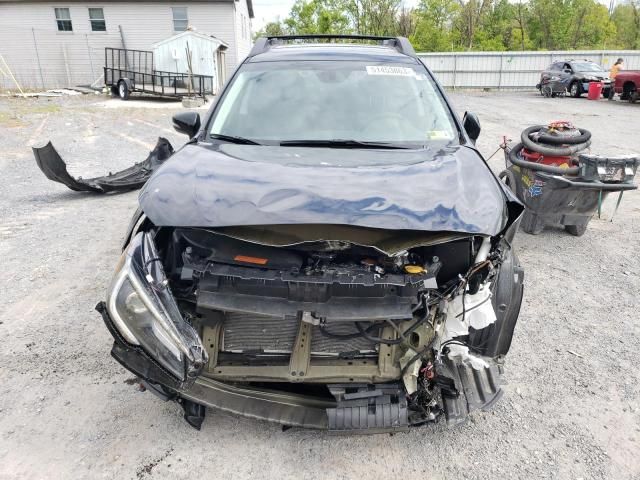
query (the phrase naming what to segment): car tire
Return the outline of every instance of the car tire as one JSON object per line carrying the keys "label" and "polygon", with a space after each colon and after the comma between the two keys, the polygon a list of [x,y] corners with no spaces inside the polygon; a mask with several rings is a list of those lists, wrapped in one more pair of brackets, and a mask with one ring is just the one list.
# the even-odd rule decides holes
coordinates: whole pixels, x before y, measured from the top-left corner
{"label": "car tire", "polygon": [[118,83],[118,96],[119,96],[121,100],[128,100],[130,95],[130,92],[127,84],[124,80],[120,80]]}
{"label": "car tire", "polygon": [[579,98],[582,94],[582,90],[580,84],[575,81],[570,84],[569,88],[569,92],[571,96],[575,98]]}
{"label": "car tire", "polygon": [[521,227],[523,231],[529,234],[534,235],[539,235],[544,230],[545,226],[544,220],[537,215],[525,210],[521,222]]}
{"label": "car tire", "polygon": [[585,224],[579,225],[565,225],[565,231],[574,236],[578,237],[582,236],[586,232],[587,226],[586,222]]}
{"label": "car tire", "polygon": [[628,99],[630,103],[636,103],[640,98],[640,94],[637,92],[639,91],[630,91],[629,94]]}

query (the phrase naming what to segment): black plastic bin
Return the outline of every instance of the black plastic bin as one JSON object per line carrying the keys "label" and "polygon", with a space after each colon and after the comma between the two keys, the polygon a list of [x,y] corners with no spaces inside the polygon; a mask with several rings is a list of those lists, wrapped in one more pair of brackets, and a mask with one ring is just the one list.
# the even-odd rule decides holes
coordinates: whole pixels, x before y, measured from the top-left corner
{"label": "black plastic bin", "polygon": [[580,172],[574,176],[552,174],[521,167],[510,162],[509,153],[511,146],[506,146],[505,151],[507,167],[499,176],[506,183],[523,203],[526,208],[521,224],[524,231],[531,234],[540,234],[546,225],[561,225],[570,233],[576,236],[583,235],[589,222],[609,193],[637,189],[633,179],[640,163],[640,157],[604,157],[592,155],[579,155]]}

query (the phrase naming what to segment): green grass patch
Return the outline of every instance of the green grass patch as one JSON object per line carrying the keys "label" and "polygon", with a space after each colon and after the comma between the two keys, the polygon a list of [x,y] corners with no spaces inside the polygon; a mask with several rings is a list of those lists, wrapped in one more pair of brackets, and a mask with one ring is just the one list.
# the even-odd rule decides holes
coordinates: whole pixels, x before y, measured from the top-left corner
{"label": "green grass patch", "polygon": [[60,105],[51,103],[52,104],[40,104],[28,106],[24,106],[21,112],[22,113],[34,114],[35,113],[58,113],[61,109]]}

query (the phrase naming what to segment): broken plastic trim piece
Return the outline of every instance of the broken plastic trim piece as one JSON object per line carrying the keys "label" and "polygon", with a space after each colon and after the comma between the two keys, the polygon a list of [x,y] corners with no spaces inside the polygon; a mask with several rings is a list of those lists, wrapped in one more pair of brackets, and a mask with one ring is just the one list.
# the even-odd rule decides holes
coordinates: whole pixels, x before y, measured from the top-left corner
{"label": "broken plastic trim piece", "polygon": [[42,147],[33,147],[32,149],[38,166],[48,179],[65,185],[72,190],[100,193],[123,192],[141,188],[157,168],[175,152],[167,138],[159,137],[156,145],[145,160],[119,172],[109,174],[105,176],[86,179],[72,177],[68,172],[66,164],[50,141]]}
{"label": "broken plastic trim piece", "polygon": [[[468,358],[457,357],[453,359],[445,357],[444,362],[437,365],[442,396],[444,412],[448,426],[454,426],[465,422],[469,413],[475,410],[486,410],[492,407],[503,395],[503,391],[500,385],[501,375],[499,366],[493,359],[476,357],[483,363],[487,363],[485,367],[474,366]],[[448,388],[442,389],[446,384],[450,384]]]}
{"label": "broken plastic trim piece", "polygon": [[205,417],[206,412],[206,408],[205,406],[189,400],[183,399],[181,402],[184,412],[184,418],[188,424],[197,430],[200,430]]}

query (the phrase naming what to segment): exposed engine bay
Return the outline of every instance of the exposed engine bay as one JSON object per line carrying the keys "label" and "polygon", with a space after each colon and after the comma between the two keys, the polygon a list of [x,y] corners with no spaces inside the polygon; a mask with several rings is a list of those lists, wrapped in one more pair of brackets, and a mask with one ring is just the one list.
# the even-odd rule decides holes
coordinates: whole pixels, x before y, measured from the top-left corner
{"label": "exposed engine bay", "polygon": [[[506,243],[492,245],[491,238],[477,235],[455,236],[448,242],[441,236],[425,237],[414,247],[389,253],[377,247],[346,240],[308,240],[285,246],[275,246],[246,240],[255,236],[249,229],[234,228],[232,237],[226,229],[156,228],[138,235],[141,245],[155,245],[141,254],[141,277],[171,294],[184,319],[183,326],[193,331],[185,350],[193,359],[174,389],[159,388],[164,395],[193,391],[196,376],[238,387],[312,398],[324,407],[324,419],[295,421],[286,416],[254,415],[288,424],[325,427],[337,431],[389,431],[437,420],[443,413],[450,425],[464,421],[471,410],[490,406],[502,393],[499,380],[503,356],[508,351],[522,296],[523,272]],[[186,419],[198,427],[205,412],[183,399]],[[169,373],[179,378],[179,368]]]}

